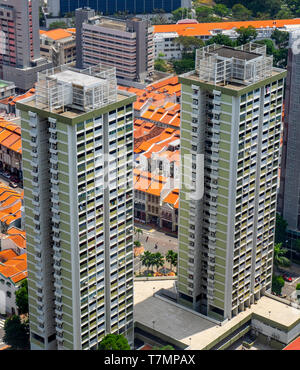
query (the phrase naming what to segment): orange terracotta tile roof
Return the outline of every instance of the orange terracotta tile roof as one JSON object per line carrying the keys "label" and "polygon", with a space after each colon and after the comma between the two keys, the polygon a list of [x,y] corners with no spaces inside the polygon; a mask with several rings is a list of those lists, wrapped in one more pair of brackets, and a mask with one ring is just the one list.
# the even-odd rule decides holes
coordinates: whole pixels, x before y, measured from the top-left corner
{"label": "orange terracotta tile roof", "polygon": [[11,227],[7,232],[8,238],[12,240],[18,247],[25,249],[26,247],[26,235],[25,231],[22,230],[15,227]]}
{"label": "orange terracotta tile roof", "polygon": [[288,345],[284,348],[282,349],[285,350],[300,350],[300,335],[298,338],[293,341]]}
{"label": "orange terracotta tile roof", "polygon": [[229,22],[203,23],[193,24],[179,24],[157,25],[154,26],[154,33],[160,33],[177,32],[181,36],[207,36],[211,35],[211,31],[216,30],[230,30],[234,28],[238,28],[252,26],[257,29],[262,28],[270,27],[270,28],[274,27],[281,28],[287,25],[300,25],[300,19],[271,20],[253,21]]}
{"label": "orange terracotta tile roof", "polygon": [[179,198],[179,189],[174,189],[164,198],[163,202],[170,204],[174,206],[174,208],[178,208]]}
{"label": "orange terracotta tile roof", "polygon": [[[27,273],[27,257],[26,253],[19,256],[14,252],[14,255],[11,254],[11,257],[9,258],[4,262],[0,264],[0,274],[5,277],[10,279],[15,283],[16,283],[26,278],[28,274]],[[0,252],[0,256],[2,252]]]}
{"label": "orange terracotta tile roof", "polygon": [[20,153],[22,152],[21,135],[21,128],[15,124],[5,121],[2,117],[0,120],[0,144],[16,152]]}
{"label": "orange terracotta tile roof", "polygon": [[56,40],[55,41],[67,38],[73,36],[72,32],[67,31],[66,29],[62,29],[58,28],[58,29],[51,30],[44,32],[45,31],[40,32],[40,34],[52,39],[52,40]]}

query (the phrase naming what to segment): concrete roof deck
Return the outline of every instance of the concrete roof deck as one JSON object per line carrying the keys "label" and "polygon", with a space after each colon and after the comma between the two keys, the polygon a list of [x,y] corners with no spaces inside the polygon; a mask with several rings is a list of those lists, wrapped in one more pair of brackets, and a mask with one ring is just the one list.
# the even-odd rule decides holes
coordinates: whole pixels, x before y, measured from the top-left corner
{"label": "concrete roof deck", "polygon": [[[193,80],[197,82],[203,83],[207,85],[211,85],[213,87],[217,86],[232,90],[237,91],[243,90],[249,86],[253,85],[256,83],[252,83],[248,85],[244,83],[239,84],[234,82],[229,82],[225,85],[222,83],[217,83],[216,85],[212,82],[203,80],[199,78],[199,76],[196,71],[192,71],[185,74],[179,76],[179,77],[186,78],[190,80]],[[274,68],[272,70],[272,75],[265,78],[270,78],[280,74],[280,73],[285,72],[285,70],[281,70]],[[259,80],[261,81],[257,81],[257,84],[258,83],[264,80]]]}
{"label": "concrete roof deck", "polygon": [[270,298],[264,296],[255,304],[221,326],[214,323],[188,310],[154,296],[152,292],[156,292],[162,289],[174,289],[174,280],[158,280],[156,281],[135,281],[134,286],[134,313],[135,321],[139,322],[150,328],[153,327],[153,321],[155,321],[155,330],[184,343],[191,346],[191,350],[199,350],[203,349],[222,335],[230,331],[234,326],[238,324],[244,319],[251,318],[252,313],[263,317],[268,320],[272,320],[282,325],[287,326],[293,325],[298,320],[300,320],[300,311]]}
{"label": "concrete roof deck", "polygon": [[[60,115],[60,116],[72,119],[76,118],[89,112],[89,111],[86,112],[78,110],[74,108],[68,106],[67,110],[64,111],[64,113],[61,109],[55,110],[55,108],[52,112],[52,113]],[[34,97],[30,100],[25,102],[21,102],[22,104],[35,108],[40,109],[36,104]],[[119,102],[129,97],[120,93],[117,94],[117,99],[115,103]],[[42,109],[49,112],[51,111],[48,109]]]}

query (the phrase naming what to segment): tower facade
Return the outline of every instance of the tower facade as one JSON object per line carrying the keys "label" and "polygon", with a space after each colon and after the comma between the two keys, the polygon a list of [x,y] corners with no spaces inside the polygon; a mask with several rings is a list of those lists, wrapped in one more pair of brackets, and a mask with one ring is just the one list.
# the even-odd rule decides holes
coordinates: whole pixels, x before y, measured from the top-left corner
{"label": "tower facade", "polygon": [[132,172],[133,160],[133,103],[135,96],[117,91],[115,70],[98,66],[79,72],[63,66],[40,73],[35,96],[18,104],[22,119],[22,135],[25,225],[27,237],[30,332],[32,349],[94,349],[106,333],[124,333],[132,343],[133,327],[133,180]]}
{"label": "tower facade", "polygon": [[285,70],[273,68],[272,56],[267,58],[265,48],[254,44],[248,44],[236,49],[217,45],[208,46],[197,51],[196,62],[196,70],[181,76],[182,90],[181,146],[182,178],[179,211],[179,230],[178,295],[179,301],[204,314],[222,320],[232,317],[249,306],[263,294],[271,288],[278,174],[283,95]]}
{"label": "tower facade", "polygon": [[300,80],[299,74],[300,66],[300,58],[297,45],[300,43],[300,35],[299,31],[294,31],[290,33],[290,41],[288,59],[288,70],[286,88],[283,145],[282,156],[281,173],[280,194],[278,207],[283,217],[288,222],[288,231],[293,239],[300,239],[300,150],[299,146],[300,138],[300,127],[299,123],[300,105],[298,101],[298,97],[300,92],[299,86]]}

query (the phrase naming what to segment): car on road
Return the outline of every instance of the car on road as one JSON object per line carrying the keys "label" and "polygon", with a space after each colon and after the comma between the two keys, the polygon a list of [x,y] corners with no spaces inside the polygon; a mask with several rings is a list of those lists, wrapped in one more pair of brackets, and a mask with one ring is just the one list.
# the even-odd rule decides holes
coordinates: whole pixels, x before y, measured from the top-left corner
{"label": "car on road", "polygon": [[288,282],[292,282],[293,281],[291,277],[286,275],[285,273],[283,276],[283,279]]}
{"label": "car on road", "polygon": [[2,176],[6,178],[6,179],[10,179],[11,178],[11,174],[8,172],[3,172]]}
{"label": "car on road", "polygon": [[17,188],[18,186],[15,182],[11,181],[9,182],[9,186],[13,188]]}

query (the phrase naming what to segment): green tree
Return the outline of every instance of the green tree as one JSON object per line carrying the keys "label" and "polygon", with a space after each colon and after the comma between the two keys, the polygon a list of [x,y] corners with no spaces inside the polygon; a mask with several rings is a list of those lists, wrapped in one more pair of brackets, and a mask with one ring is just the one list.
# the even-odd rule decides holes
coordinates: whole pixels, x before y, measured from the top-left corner
{"label": "green tree", "polygon": [[169,345],[166,345],[162,347],[155,346],[151,349],[153,350],[175,350],[173,346]]}
{"label": "green tree", "polygon": [[68,28],[67,24],[63,21],[58,21],[51,23],[49,27],[50,30],[55,29],[61,28],[65,29]]}
{"label": "green tree", "polygon": [[222,45],[229,46],[233,47],[234,46],[234,42],[229,38],[229,36],[221,34],[217,34],[206,41],[206,45],[217,44]]}
{"label": "green tree", "polygon": [[139,240],[141,235],[143,234],[143,230],[140,228],[135,228],[135,232],[134,230],[136,236],[137,235],[138,236],[138,240]]}
{"label": "green tree", "polygon": [[173,67],[175,71],[176,74],[178,75],[191,71],[195,69],[195,53],[191,54],[190,53],[190,57],[184,56],[183,57],[181,60],[176,60],[172,61]]}
{"label": "green tree", "polygon": [[151,252],[147,251],[145,251],[141,256],[140,254],[140,258],[142,265],[148,268],[152,267],[154,265],[153,254]]}
{"label": "green tree", "polygon": [[276,29],[272,32],[271,39],[273,39],[275,42],[276,46],[277,46],[280,48],[286,48],[288,47],[289,39],[289,32],[283,31],[281,31],[277,29]]}
{"label": "green tree", "polygon": [[102,340],[99,344],[98,349],[99,350],[129,350],[131,349],[126,338],[123,335],[119,334],[107,334]]}
{"label": "green tree", "polygon": [[15,293],[16,297],[16,304],[18,308],[19,314],[27,314],[29,310],[28,305],[28,283],[26,278],[21,284],[19,288],[17,289]]}
{"label": "green tree", "polygon": [[137,241],[134,241],[134,246],[136,247],[140,247],[141,246],[141,242],[139,240],[135,240]]}
{"label": "green tree", "polygon": [[243,5],[241,4],[235,4],[232,8],[232,14],[234,18],[241,21],[248,20],[250,19],[252,12]]}
{"label": "green tree", "polygon": [[242,27],[236,30],[236,31],[238,34],[239,35],[236,41],[238,45],[242,45],[252,41],[256,39],[257,35],[257,33],[256,29],[252,26],[248,26],[246,29],[246,27]]}
{"label": "green tree", "polygon": [[213,12],[218,15],[222,18],[227,16],[229,13],[230,12],[226,5],[222,4],[216,4],[213,8]]}
{"label": "green tree", "polygon": [[281,267],[286,267],[290,266],[290,260],[286,257],[285,256],[287,252],[287,249],[283,248],[282,247],[282,243],[277,243],[279,244],[275,244],[274,249],[274,264],[276,267],[283,266]]}
{"label": "green tree", "polygon": [[284,280],[282,276],[275,276],[275,274],[272,278],[272,291],[277,294],[280,295],[283,287],[285,284]]}
{"label": "green tree", "polygon": [[172,250],[169,250],[166,255],[166,261],[170,263],[170,268],[172,271],[172,266],[176,266],[177,264],[178,254]]}
{"label": "green tree", "polygon": [[278,19],[289,19],[293,18],[293,14],[290,9],[286,8],[288,9],[282,9],[276,14],[275,18]]}
{"label": "green tree", "polygon": [[195,9],[197,19],[199,22],[204,21],[205,21],[213,14],[213,10],[210,8],[206,6],[200,6]]}
{"label": "green tree", "polygon": [[158,252],[156,253],[154,253],[152,259],[153,257],[153,265],[157,268],[157,272],[159,268],[164,266],[164,258],[162,254]]}
{"label": "green tree", "polygon": [[276,53],[276,49],[274,44],[272,40],[268,39],[265,39],[261,40],[255,42],[258,44],[266,45],[267,56],[268,55],[274,55]]}
{"label": "green tree", "polygon": [[182,50],[183,54],[190,53],[188,52],[193,52],[194,50],[203,46],[204,46],[204,42],[200,39],[192,36],[180,36],[176,38],[175,37],[174,42],[175,44],[179,44],[182,46]]}
{"label": "green tree", "polygon": [[167,64],[166,61],[161,58],[157,58],[154,63],[154,66],[155,70],[162,72],[167,72],[168,70]]}
{"label": "green tree", "polygon": [[276,215],[275,238],[275,244],[281,243],[285,243],[287,238],[287,234],[286,230],[288,225],[287,221],[278,213]]}
{"label": "green tree", "polygon": [[152,25],[156,25],[167,24],[169,23],[168,19],[162,14],[158,14],[154,16],[151,20]]}
{"label": "green tree", "polygon": [[191,10],[187,8],[178,8],[172,12],[172,17],[174,22],[178,22],[179,20],[184,19],[191,18]]}
{"label": "green tree", "polygon": [[19,316],[13,315],[5,321],[4,328],[4,335],[3,340],[6,344],[11,346],[12,349],[19,350],[27,350],[30,348],[29,337],[29,324],[28,319],[22,322]]}

